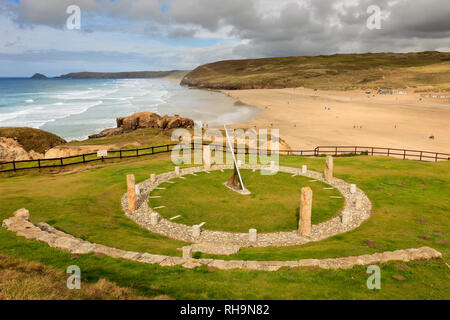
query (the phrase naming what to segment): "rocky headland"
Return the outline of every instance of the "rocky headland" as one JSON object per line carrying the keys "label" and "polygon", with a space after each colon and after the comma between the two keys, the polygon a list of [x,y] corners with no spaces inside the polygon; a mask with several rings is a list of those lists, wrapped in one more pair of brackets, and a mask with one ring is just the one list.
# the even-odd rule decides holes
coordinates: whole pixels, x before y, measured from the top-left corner
{"label": "rocky headland", "polygon": [[163,130],[182,128],[188,128],[186,129],[194,128],[194,121],[191,119],[182,117],[178,115],[170,116],[167,115],[161,116],[155,113],[147,112],[140,112],[127,117],[121,117],[116,119],[117,124],[117,128],[112,128],[106,129],[97,134],[89,136],[90,139],[93,139],[116,135],[140,129],[151,128],[155,128]]}

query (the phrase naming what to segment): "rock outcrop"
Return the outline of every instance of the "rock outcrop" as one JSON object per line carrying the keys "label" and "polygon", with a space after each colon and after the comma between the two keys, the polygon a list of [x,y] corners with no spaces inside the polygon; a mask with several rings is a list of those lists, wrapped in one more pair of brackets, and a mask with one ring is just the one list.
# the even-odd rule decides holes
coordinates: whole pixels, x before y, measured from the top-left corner
{"label": "rock outcrop", "polygon": [[90,135],[89,138],[89,139],[93,139],[105,137],[121,134],[124,132],[123,128],[109,128],[107,129],[106,129],[97,134]]}
{"label": "rock outcrop", "polygon": [[140,112],[127,117],[121,117],[116,119],[117,124],[117,128],[112,128],[104,130],[98,134],[88,136],[92,139],[115,135],[139,129],[150,128],[155,128],[163,130],[181,128],[194,128],[194,121],[191,119],[182,117],[178,115],[170,116],[167,115],[161,116],[155,113],[147,112]]}
{"label": "rock outcrop", "polygon": [[192,119],[180,117],[179,115],[170,116],[166,115],[162,116],[162,117],[157,114],[149,112],[141,112],[128,117],[117,118],[117,128],[123,128],[124,131],[130,131],[135,130],[141,128],[155,128],[164,129],[187,128],[194,128],[194,122]]}
{"label": "rock outcrop", "polygon": [[40,73],[37,73],[35,74],[30,78],[35,79],[47,79],[47,75],[46,77],[45,75]]}
{"label": "rock outcrop", "polygon": [[44,157],[44,155],[31,150],[28,152],[15,140],[11,138],[0,137],[0,161],[8,162],[11,161],[31,160],[36,159],[40,159]]}
{"label": "rock outcrop", "polygon": [[57,135],[39,129],[24,127],[0,127],[0,162],[18,161],[27,160],[35,160],[44,158],[44,154],[50,149],[66,143],[66,141]]}

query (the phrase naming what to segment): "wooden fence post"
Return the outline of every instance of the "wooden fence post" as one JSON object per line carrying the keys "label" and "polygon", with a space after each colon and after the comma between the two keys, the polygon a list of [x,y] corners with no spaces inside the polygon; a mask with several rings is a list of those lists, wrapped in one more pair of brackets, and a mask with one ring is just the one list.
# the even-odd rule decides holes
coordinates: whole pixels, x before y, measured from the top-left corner
{"label": "wooden fence post", "polygon": [[13,159],[13,170],[16,171],[15,159],[14,161]]}
{"label": "wooden fence post", "polygon": [[85,154],[82,155],[83,161],[83,163],[86,163]]}
{"label": "wooden fence post", "polygon": [[40,169],[41,168],[40,159],[38,159],[38,168]]}
{"label": "wooden fence post", "polygon": [[404,150],[403,159],[404,161],[406,158],[406,150]]}
{"label": "wooden fence post", "polygon": [[63,159],[61,156],[60,161],[60,166],[63,166]]}

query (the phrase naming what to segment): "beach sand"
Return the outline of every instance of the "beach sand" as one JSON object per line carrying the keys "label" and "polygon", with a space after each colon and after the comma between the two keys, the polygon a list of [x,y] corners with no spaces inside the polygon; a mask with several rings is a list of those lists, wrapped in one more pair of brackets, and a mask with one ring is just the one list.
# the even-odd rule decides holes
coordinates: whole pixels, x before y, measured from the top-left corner
{"label": "beach sand", "polygon": [[[374,92],[368,96],[364,91],[316,91],[312,89],[294,88],[285,89],[224,90],[222,92],[249,105],[261,108],[263,112],[259,114],[250,121],[229,127],[236,128],[248,128],[256,126],[258,128],[278,128],[282,139],[288,143],[293,150],[312,149],[318,146],[363,146],[386,147],[450,153],[450,99],[443,99],[423,98],[420,94],[409,91],[404,95],[379,95]],[[433,135],[435,139],[428,139]]]}

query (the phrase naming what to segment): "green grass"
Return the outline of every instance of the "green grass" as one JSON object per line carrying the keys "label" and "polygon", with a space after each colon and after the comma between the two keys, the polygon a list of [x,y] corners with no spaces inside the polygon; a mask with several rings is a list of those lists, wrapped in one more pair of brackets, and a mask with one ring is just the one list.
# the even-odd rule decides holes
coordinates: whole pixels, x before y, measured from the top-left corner
{"label": "green grass", "polygon": [[[285,248],[247,248],[234,256],[221,258],[288,260],[306,258],[324,258],[363,254],[415,247],[430,246],[442,252],[443,259],[430,262],[391,263],[381,265],[382,288],[379,292],[366,289],[366,267],[331,271],[310,268],[292,269],[285,268],[277,272],[238,270],[223,271],[204,268],[186,270],[180,267],[167,268],[91,255],[72,257],[69,253],[51,248],[45,244],[19,237],[4,229],[0,228],[0,254],[38,262],[61,271],[74,264],[81,267],[83,281],[93,283],[104,278],[121,286],[136,290],[137,294],[149,297],[165,295],[178,299],[425,299],[450,299],[450,270],[444,262],[449,263],[450,203],[450,162],[428,163],[364,156],[335,159],[335,175],[351,183],[355,183],[366,192],[373,203],[374,209],[372,217],[356,230],[320,242]],[[145,159],[136,159],[114,164],[108,164],[71,173],[46,175],[33,171],[16,175],[1,175],[0,180],[0,219],[8,218],[18,208],[25,207],[30,210],[32,222],[45,221],[64,231],[91,241],[124,249],[181,256],[177,248],[185,244],[150,233],[142,229],[125,217],[120,208],[120,198],[126,189],[125,177],[126,173],[135,173],[137,182],[147,179],[150,173],[160,173],[174,170],[168,154],[164,154]],[[291,156],[280,158],[280,165],[296,167],[306,163],[311,170],[323,171],[325,158],[303,158]],[[405,276],[405,281],[396,280],[392,276],[398,274]],[[364,243],[371,239],[377,245],[370,247]]]}
{"label": "green grass", "polygon": [[149,200],[151,207],[167,206],[156,211],[167,218],[182,215],[175,222],[190,225],[206,222],[205,229],[236,232],[246,232],[251,228],[255,228],[260,232],[291,231],[297,229],[299,212],[300,196],[300,188],[310,186],[313,191],[312,223],[316,224],[329,219],[338,214],[344,203],[344,199],[331,199],[330,196],[342,196],[336,189],[330,190],[324,190],[328,185],[319,181],[310,183],[310,178],[299,176],[294,177],[290,174],[279,172],[275,175],[261,175],[259,171],[241,170],[242,179],[246,188],[251,191],[251,195],[241,195],[227,188],[222,184],[232,176],[232,170],[227,170],[223,172],[215,171],[209,174],[199,172],[197,177],[190,175],[185,176],[186,180],[176,178],[176,184],[165,183],[160,185],[166,190],[155,189],[151,195],[163,197]]}
{"label": "green grass", "polygon": [[[16,206],[25,207],[32,212],[33,222],[45,221],[60,229],[83,239],[112,246],[120,246],[127,250],[156,252],[162,254],[181,255],[176,249],[182,246],[181,242],[171,240],[149,233],[124,216],[120,206],[120,200],[126,188],[125,176],[129,173],[135,174],[137,181],[148,179],[149,174],[148,167],[149,160],[142,160],[138,166],[129,163],[115,166],[111,165],[106,168],[93,168],[85,172],[56,175],[24,175],[13,178],[2,178],[1,185],[2,196],[0,200],[0,207],[4,217],[15,210]],[[157,166],[160,172],[172,170],[172,166],[166,161],[156,160],[160,156],[154,156],[151,163]],[[3,197],[8,193],[13,197]]]}
{"label": "green grass", "polygon": [[328,90],[339,90],[377,88],[386,86],[400,88],[420,86],[433,86],[438,90],[448,90],[450,81],[450,53],[440,52],[423,52],[403,54],[390,53],[362,54],[338,54],[327,56],[305,57],[291,57],[221,61],[200,66],[186,75],[181,84],[197,87],[202,87],[218,89],[246,89],[303,87]]}

